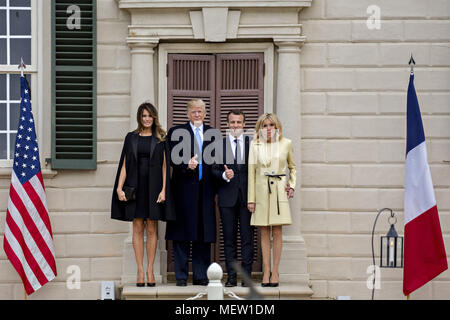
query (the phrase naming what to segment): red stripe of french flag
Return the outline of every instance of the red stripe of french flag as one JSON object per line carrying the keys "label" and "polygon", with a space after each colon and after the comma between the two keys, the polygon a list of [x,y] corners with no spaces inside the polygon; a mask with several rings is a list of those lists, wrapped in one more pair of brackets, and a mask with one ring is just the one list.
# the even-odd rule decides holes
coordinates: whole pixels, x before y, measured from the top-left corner
{"label": "red stripe of french flag", "polygon": [[412,73],[408,89],[407,122],[407,151],[405,169],[404,216],[405,222],[405,230],[403,290],[404,294],[408,295],[437,276],[448,268],[445,248],[442,235],[430,169],[428,164],[425,138],[421,116],[413,81],[414,76]]}

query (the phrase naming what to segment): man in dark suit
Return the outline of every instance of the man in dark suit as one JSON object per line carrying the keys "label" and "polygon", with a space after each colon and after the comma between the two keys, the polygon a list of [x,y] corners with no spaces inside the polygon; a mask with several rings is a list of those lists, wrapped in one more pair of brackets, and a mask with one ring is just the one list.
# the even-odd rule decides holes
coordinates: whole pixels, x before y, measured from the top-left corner
{"label": "man in dark suit", "polygon": [[[239,110],[233,110],[228,113],[227,120],[228,131],[226,136],[223,140],[223,163],[213,165],[213,174],[218,181],[218,202],[222,223],[224,239],[224,245],[228,278],[225,285],[228,287],[237,286],[237,280],[236,271],[231,264],[237,260],[237,241],[238,221],[239,221],[240,230],[242,265],[242,269],[250,278],[253,260],[253,228],[250,224],[251,214],[247,207],[248,164],[249,144],[249,137],[243,135],[243,129],[245,125],[245,116],[243,112]],[[247,286],[243,280],[242,285]]]}
{"label": "man in dark suit", "polygon": [[176,221],[169,221],[166,226],[166,240],[173,240],[173,249],[176,281],[177,286],[187,286],[189,267],[188,263],[190,251],[190,246],[192,246],[193,285],[207,285],[208,281],[206,272],[211,262],[210,258],[211,243],[216,242],[216,221],[214,201],[215,187],[211,171],[212,161],[206,161],[205,151],[213,140],[207,137],[215,136],[221,136],[219,131],[203,123],[206,113],[205,103],[200,99],[194,99],[188,102],[187,113],[189,120],[186,124],[175,126],[170,129],[167,136],[169,141],[171,154],[173,198],[175,203]]}

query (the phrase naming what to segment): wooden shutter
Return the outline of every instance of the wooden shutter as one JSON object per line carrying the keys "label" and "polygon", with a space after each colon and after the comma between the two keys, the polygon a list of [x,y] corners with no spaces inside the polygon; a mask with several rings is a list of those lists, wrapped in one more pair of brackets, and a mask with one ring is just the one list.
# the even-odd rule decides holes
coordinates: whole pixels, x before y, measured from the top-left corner
{"label": "wooden shutter", "polygon": [[204,123],[214,126],[215,114],[215,101],[214,94],[215,72],[214,65],[215,57],[211,55],[170,54],[169,53],[168,66],[168,128],[188,121],[186,110],[187,102],[194,98],[200,98],[206,103],[207,114]]}
{"label": "wooden shutter", "polygon": [[240,109],[246,114],[246,124],[245,129],[253,129],[259,116],[264,112],[264,57],[262,53],[250,53],[248,54],[218,54],[216,68],[217,77],[216,86],[216,95],[217,113],[216,126],[224,132],[226,128],[226,117],[228,112],[233,109]]}
{"label": "wooden shutter", "polygon": [[[169,54],[168,61],[168,128],[174,125],[185,123],[188,119],[186,115],[186,103],[193,98],[200,98],[204,100],[207,106],[206,123],[225,132],[228,111],[235,109],[241,109],[246,115],[246,129],[254,129],[258,116],[264,112],[264,62],[262,53],[250,54],[219,54],[215,55]],[[218,209],[216,205],[217,229],[217,242],[212,247],[211,256],[213,261],[219,262],[225,271],[225,261],[222,225]],[[260,244],[260,234],[258,229],[254,231],[254,258],[253,271],[259,273],[262,269],[262,262]],[[167,240],[168,260],[168,272],[174,272],[172,242]],[[237,250],[237,259],[241,262],[241,243],[238,237]]]}
{"label": "wooden shutter", "polygon": [[[96,0],[57,0],[52,2],[52,153],[51,164],[53,169],[96,169],[97,164],[96,129]],[[81,18],[80,28],[69,29],[68,19],[72,14],[66,12],[71,5],[75,5],[80,10]]]}
{"label": "wooden shutter", "polygon": [[[216,128],[219,128],[224,133],[227,127],[227,113],[234,109],[239,109],[245,113],[246,119],[246,123],[245,130],[253,129],[259,116],[264,112],[264,57],[263,53],[243,53],[241,54],[217,54],[216,71]],[[255,230],[254,235],[254,256],[253,271],[262,271],[262,262],[260,244],[260,234],[259,230]],[[220,218],[218,218],[218,223],[220,238],[217,240],[219,244],[216,255],[223,268],[225,259],[222,225]],[[241,242],[238,236],[237,245],[237,253],[238,261],[241,261]]]}

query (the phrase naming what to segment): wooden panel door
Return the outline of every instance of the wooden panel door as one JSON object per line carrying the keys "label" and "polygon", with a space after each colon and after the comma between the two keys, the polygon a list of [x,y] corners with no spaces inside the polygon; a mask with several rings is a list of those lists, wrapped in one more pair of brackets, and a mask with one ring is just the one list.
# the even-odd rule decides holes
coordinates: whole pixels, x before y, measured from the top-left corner
{"label": "wooden panel door", "polygon": [[[241,109],[246,115],[246,129],[254,128],[258,116],[263,113],[264,108],[263,101],[264,94],[263,89],[264,73],[263,53],[252,53],[250,54],[219,54],[215,55],[203,54],[168,54],[168,128],[188,121],[186,114],[186,103],[193,98],[201,98],[206,104],[207,112],[205,123],[219,129],[224,133],[226,129],[226,114],[233,109]],[[225,271],[224,245],[221,221],[218,208],[216,205],[217,229],[217,242],[212,246],[211,259],[219,263]],[[262,271],[261,251],[258,230],[255,230],[254,241],[254,258],[253,271]],[[167,267],[169,273],[174,271],[172,245],[171,241],[167,241],[168,259]],[[238,239],[238,260],[241,261],[241,245]]]}

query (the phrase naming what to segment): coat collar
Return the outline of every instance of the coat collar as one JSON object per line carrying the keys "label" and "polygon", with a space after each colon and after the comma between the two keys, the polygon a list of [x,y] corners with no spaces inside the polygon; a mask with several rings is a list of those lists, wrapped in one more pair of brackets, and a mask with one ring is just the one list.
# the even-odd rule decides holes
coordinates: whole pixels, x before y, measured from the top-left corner
{"label": "coat collar", "polygon": [[[138,159],[138,146],[139,134],[136,132],[134,132],[132,136],[131,143],[133,155],[134,155],[135,159]],[[150,153],[150,159],[152,158],[156,144],[158,143],[157,138],[152,135],[151,138],[152,139]]]}

